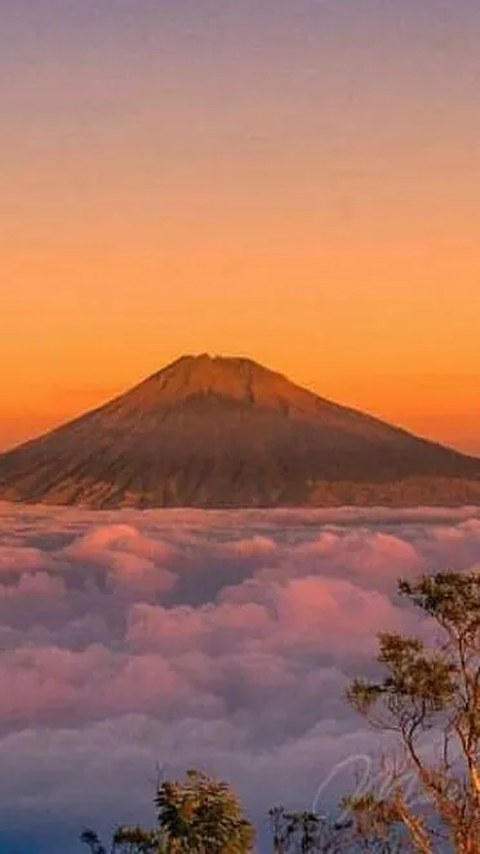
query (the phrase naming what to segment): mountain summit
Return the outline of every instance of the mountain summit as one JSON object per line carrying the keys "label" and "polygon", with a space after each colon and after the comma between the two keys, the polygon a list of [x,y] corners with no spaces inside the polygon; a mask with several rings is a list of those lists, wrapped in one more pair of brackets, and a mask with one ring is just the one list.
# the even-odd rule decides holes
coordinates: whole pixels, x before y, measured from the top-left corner
{"label": "mountain summit", "polygon": [[225,507],[360,505],[379,504],[394,506],[480,504],[480,462],[349,408],[328,401],[296,385],[283,376],[248,359],[204,356],[184,356],[121,396],[42,437],[0,456],[0,500],[69,504],[95,508],[176,506]]}

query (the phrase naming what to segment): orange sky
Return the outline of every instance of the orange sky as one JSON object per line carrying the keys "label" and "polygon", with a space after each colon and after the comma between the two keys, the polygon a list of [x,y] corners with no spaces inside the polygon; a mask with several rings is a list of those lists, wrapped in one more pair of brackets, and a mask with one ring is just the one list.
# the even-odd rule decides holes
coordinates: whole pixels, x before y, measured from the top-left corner
{"label": "orange sky", "polygon": [[480,454],[480,255],[477,248],[480,222],[480,123],[478,104],[480,13],[475,3],[382,4],[366,0],[362,11],[345,2],[247,3],[242,12],[232,4],[201,3],[186,2],[182,10],[164,2],[140,6],[121,0],[116,17],[87,0],[81,13],[65,10],[53,20],[53,2],[38,0],[6,15],[0,33],[0,52],[10,76],[0,84],[3,130],[0,145],[0,251],[1,269],[0,360],[2,376],[0,447],[7,447],[115,394],[185,352],[247,354],[336,400],[355,405],[420,432]]}

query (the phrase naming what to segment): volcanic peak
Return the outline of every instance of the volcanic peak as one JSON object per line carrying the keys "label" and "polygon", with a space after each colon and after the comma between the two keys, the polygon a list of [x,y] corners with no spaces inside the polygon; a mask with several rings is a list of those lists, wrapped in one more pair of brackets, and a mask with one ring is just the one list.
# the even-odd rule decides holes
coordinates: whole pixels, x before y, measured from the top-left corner
{"label": "volcanic peak", "polygon": [[180,404],[192,398],[197,399],[201,397],[216,397],[250,405],[258,405],[271,407],[300,406],[302,400],[311,394],[296,386],[280,374],[266,368],[246,357],[232,357],[212,356],[206,353],[197,356],[189,355],[182,357],[148,378],[130,392],[128,396],[133,396],[137,404],[143,407],[161,402],[166,405]]}
{"label": "volcanic peak", "polygon": [[121,396],[33,441],[0,457],[0,500],[66,504],[103,509],[122,507],[205,507],[209,508],[319,506],[338,504],[407,506],[480,504],[480,462],[415,436],[375,418],[320,397],[247,358],[202,356],[183,356]]}

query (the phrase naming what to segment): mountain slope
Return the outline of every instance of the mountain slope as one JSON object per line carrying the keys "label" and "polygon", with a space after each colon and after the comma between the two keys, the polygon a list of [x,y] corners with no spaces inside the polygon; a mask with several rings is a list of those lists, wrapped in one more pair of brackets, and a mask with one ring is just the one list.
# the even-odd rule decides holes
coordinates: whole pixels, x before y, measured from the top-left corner
{"label": "mountain slope", "polygon": [[445,504],[480,503],[480,462],[335,403],[327,401],[248,359],[184,356],[125,394],[42,437],[0,456],[0,500],[71,504],[96,508],[167,506],[236,507],[342,504]]}

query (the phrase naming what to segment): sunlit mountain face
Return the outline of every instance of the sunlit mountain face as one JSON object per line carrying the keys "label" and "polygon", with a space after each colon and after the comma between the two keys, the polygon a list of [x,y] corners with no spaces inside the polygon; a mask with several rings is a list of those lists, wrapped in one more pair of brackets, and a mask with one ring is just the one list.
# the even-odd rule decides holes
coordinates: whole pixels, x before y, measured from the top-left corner
{"label": "sunlit mountain face", "polygon": [[190,506],[207,508],[356,505],[460,505],[480,503],[480,461],[414,436],[374,418],[319,397],[249,359],[184,356],[118,398],[48,434],[0,457],[0,499],[97,508]]}

